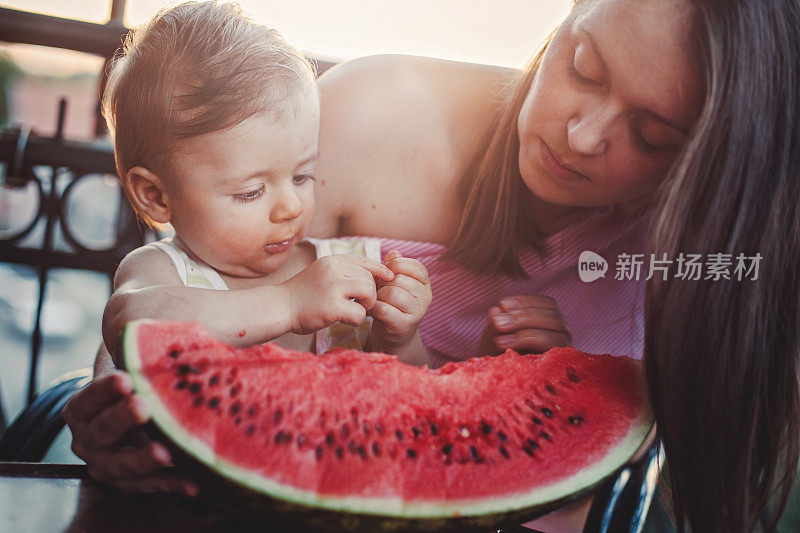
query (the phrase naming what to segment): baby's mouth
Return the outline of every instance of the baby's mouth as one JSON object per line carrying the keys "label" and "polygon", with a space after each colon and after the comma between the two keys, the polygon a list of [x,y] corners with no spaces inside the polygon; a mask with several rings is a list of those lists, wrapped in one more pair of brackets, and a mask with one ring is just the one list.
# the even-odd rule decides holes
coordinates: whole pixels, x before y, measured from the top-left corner
{"label": "baby's mouth", "polygon": [[266,251],[270,253],[281,253],[291,248],[294,241],[294,237],[290,237],[290,238],[286,240],[265,245]]}

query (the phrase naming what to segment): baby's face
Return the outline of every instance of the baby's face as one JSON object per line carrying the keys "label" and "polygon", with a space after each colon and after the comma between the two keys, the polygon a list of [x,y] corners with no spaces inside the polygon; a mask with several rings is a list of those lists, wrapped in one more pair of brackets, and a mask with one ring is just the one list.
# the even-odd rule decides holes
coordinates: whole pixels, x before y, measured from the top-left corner
{"label": "baby's face", "polygon": [[319,114],[318,94],[314,91],[298,99],[293,109],[288,109],[279,117],[268,115],[254,116],[229,129],[214,132],[182,141],[174,161],[177,175],[166,184],[172,217],[171,222],[178,236],[196,256],[224,274],[241,277],[261,277],[276,271],[284,264],[295,245],[303,239],[312,221],[314,210],[313,176],[318,152]]}

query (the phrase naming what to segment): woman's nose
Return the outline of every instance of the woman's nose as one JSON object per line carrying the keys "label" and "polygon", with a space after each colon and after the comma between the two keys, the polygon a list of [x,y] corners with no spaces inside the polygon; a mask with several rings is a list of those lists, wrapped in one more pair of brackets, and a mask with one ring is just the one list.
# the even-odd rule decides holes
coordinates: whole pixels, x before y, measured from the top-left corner
{"label": "woman's nose", "polygon": [[567,137],[570,149],[574,152],[580,154],[594,156],[603,154],[608,148],[607,136],[611,120],[611,113],[601,108],[592,111],[570,119],[567,124]]}
{"label": "woman's nose", "polygon": [[303,206],[302,202],[293,185],[282,187],[277,192],[274,203],[273,201],[270,217],[272,222],[279,222],[291,220],[298,218],[302,212]]}

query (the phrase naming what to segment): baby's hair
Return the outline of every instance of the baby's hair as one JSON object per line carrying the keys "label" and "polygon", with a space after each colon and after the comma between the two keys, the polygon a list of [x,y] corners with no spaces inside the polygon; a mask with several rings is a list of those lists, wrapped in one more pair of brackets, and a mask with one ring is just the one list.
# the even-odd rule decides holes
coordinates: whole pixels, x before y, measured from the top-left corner
{"label": "baby's hair", "polygon": [[[235,4],[220,4],[216,2],[189,2],[162,10],[143,26],[132,31],[116,54],[102,100],[103,113],[114,141],[117,172],[127,192],[125,176],[132,167],[141,166],[157,174],[171,175],[170,155],[177,141],[235,126],[253,115],[267,113],[280,117],[298,102],[298,96],[315,88],[315,69],[304,55],[285,41],[278,31],[254,22]],[[138,213],[147,224],[154,224],[144,213]]]}

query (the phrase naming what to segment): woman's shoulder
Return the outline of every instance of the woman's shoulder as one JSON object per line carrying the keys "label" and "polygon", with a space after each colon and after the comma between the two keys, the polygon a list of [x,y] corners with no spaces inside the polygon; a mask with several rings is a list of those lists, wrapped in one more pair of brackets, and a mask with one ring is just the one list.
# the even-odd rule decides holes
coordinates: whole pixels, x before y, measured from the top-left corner
{"label": "woman's shoulder", "polygon": [[[356,59],[335,67],[320,77],[321,103],[320,154],[317,170],[318,181],[317,212],[312,230],[312,235],[325,236],[353,232],[386,233],[397,224],[408,225],[408,216],[387,217],[387,211],[402,205],[416,217],[449,200],[447,196],[468,146],[485,129],[500,100],[492,98],[514,72],[503,68],[411,56],[383,55]],[[441,222],[426,220],[426,224]]]}
{"label": "woman's shoulder", "polygon": [[[381,119],[401,119],[401,123],[423,121],[442,116],[462,117],[495,108],[503,87],[517,76],[519,71],[501,67],[415,56],[393,55],[377,55],[355,59],[332,68],[319,79],[324,110],[328,112],[328,118],[356,120],[362,129],[382,125]],[[434,114],[419,114],[418,111],[427,111]]]}

